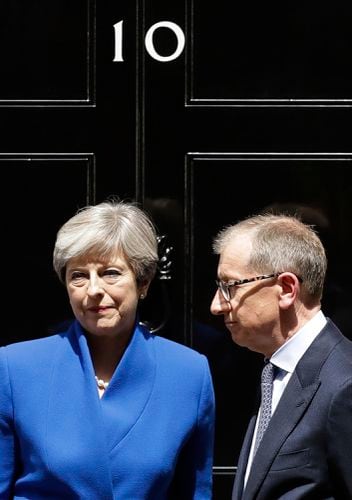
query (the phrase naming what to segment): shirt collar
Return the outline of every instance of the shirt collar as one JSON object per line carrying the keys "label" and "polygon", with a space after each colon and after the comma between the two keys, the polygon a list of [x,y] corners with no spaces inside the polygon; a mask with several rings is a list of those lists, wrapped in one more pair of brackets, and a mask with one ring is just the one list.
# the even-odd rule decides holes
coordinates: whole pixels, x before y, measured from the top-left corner
{"label": "shirt collar", "polygon": [[303,355],[320,332],[326,324],[327,320],[322,311],[320,311],[315,315],[271,356],[270,361],[279,368],[287,372],[291,373],[295,370],[296,366]]}

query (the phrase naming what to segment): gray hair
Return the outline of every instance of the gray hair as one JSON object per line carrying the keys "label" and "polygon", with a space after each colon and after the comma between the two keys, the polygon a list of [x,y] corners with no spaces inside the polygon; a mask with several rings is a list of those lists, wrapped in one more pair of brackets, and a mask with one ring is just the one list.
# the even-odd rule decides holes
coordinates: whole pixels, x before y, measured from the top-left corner
{"label": "gray hair", "polygon": [[65,284],[65,273],[67,264],[70,259],[79,257],[92,256],[106,259],[115,254],[121,252],[128,262],[136,278],[138,284],[150,280],[154,277],[158,263],[157,240],[156,231],[153,223],[146,213],[134,204],[120,201],[106,201],[99,204],[82,208],[59,229],[57,236],[53,254],[53,266],[60,280]]}
{"label": "gray hair", "polygon": [[322,295],[327,265],[327,259],[323,245],[312,226],[305,224],[296,217],[283,214],[264,214],[251,217],[231,226],[224,228],[214,239],[213,247],[215,254],[220,254],[231,240],[238,235],[249,234],[251,238],[252,248],[247,266],[254,271],[267,274],[284,272],[289,271],[301,278],[303,282],[302,286],[311,298],[320,300]]}

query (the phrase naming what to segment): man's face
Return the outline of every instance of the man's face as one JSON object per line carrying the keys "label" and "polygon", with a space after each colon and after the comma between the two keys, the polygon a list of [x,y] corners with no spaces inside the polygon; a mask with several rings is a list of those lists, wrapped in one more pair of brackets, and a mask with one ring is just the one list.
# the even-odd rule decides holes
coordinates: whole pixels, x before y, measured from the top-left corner
{"label": "man's face", "polygon": [[[211,312],[215,315],[223,315],[225,324],[229,331],[234,342],[239,345],[268,356],[278,348],[280,328],[279,288],[276,277],[264,280],[252,282],[230,288],[231,299],[227,302],[218,288],[215,294],[211,306]],[[218,279],[226,282],[255,277],[262,273],[253,271],[247,266],[252,246],[250,236],[244,234],[235,236],[232,240],[224,249],[220,256],[218,267]]]}

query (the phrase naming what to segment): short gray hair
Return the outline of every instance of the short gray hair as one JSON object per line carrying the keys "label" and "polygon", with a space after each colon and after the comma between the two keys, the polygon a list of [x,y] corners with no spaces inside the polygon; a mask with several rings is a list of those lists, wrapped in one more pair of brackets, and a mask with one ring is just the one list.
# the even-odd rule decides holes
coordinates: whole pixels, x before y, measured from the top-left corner
{"label": "short gray hair", "polygon": [[289,271],[300,277],[303,281],[303,287],[311,298],[320,300],[322,295],[327,265],[327,260],[324,248],[322,243],[312,226],[305,224],[297,217],[281,214],[276,215],[267,213],[250,217],[234,225],[226,227],[218,233],[214,240],[213,247],[215,253],[220,254],[231,240],[238,235],[247,234],[251,237],[252,248],[247,267],[254,271],[267,274]]}
{"label": "short gray hair", "polygon": [[128,262],[136,278],[138,284],[152,279],[156,271],[158,260],[158,250],[156,230],[152,221],[144,211],[137,207],[135,203],[130,203],[113,200],[82,208],[59,229],[57,236],[53,254],[53,266],[60,280],[65,284],[65,272],[68,261],[74,258],[89,256],[98,257],[104,259],[121,252]]}

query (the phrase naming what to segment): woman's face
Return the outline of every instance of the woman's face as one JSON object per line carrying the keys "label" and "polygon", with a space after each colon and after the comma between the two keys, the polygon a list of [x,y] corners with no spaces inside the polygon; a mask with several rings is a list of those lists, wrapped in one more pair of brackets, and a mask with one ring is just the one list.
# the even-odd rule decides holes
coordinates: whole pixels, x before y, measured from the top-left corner
{"label": "woman's face", "polygon": [[68,263],[66,271],[66,285],[72,310],[76,318],[87,332],[95,336],[112,336],[129,337],[133,329],[135,320],[138,301],[141,293],[146,293],[149,284],[138,287],[136,282],[135,275],[123,255],[119,254],[108,261],[95,259],[91,257],[71,259]]}

